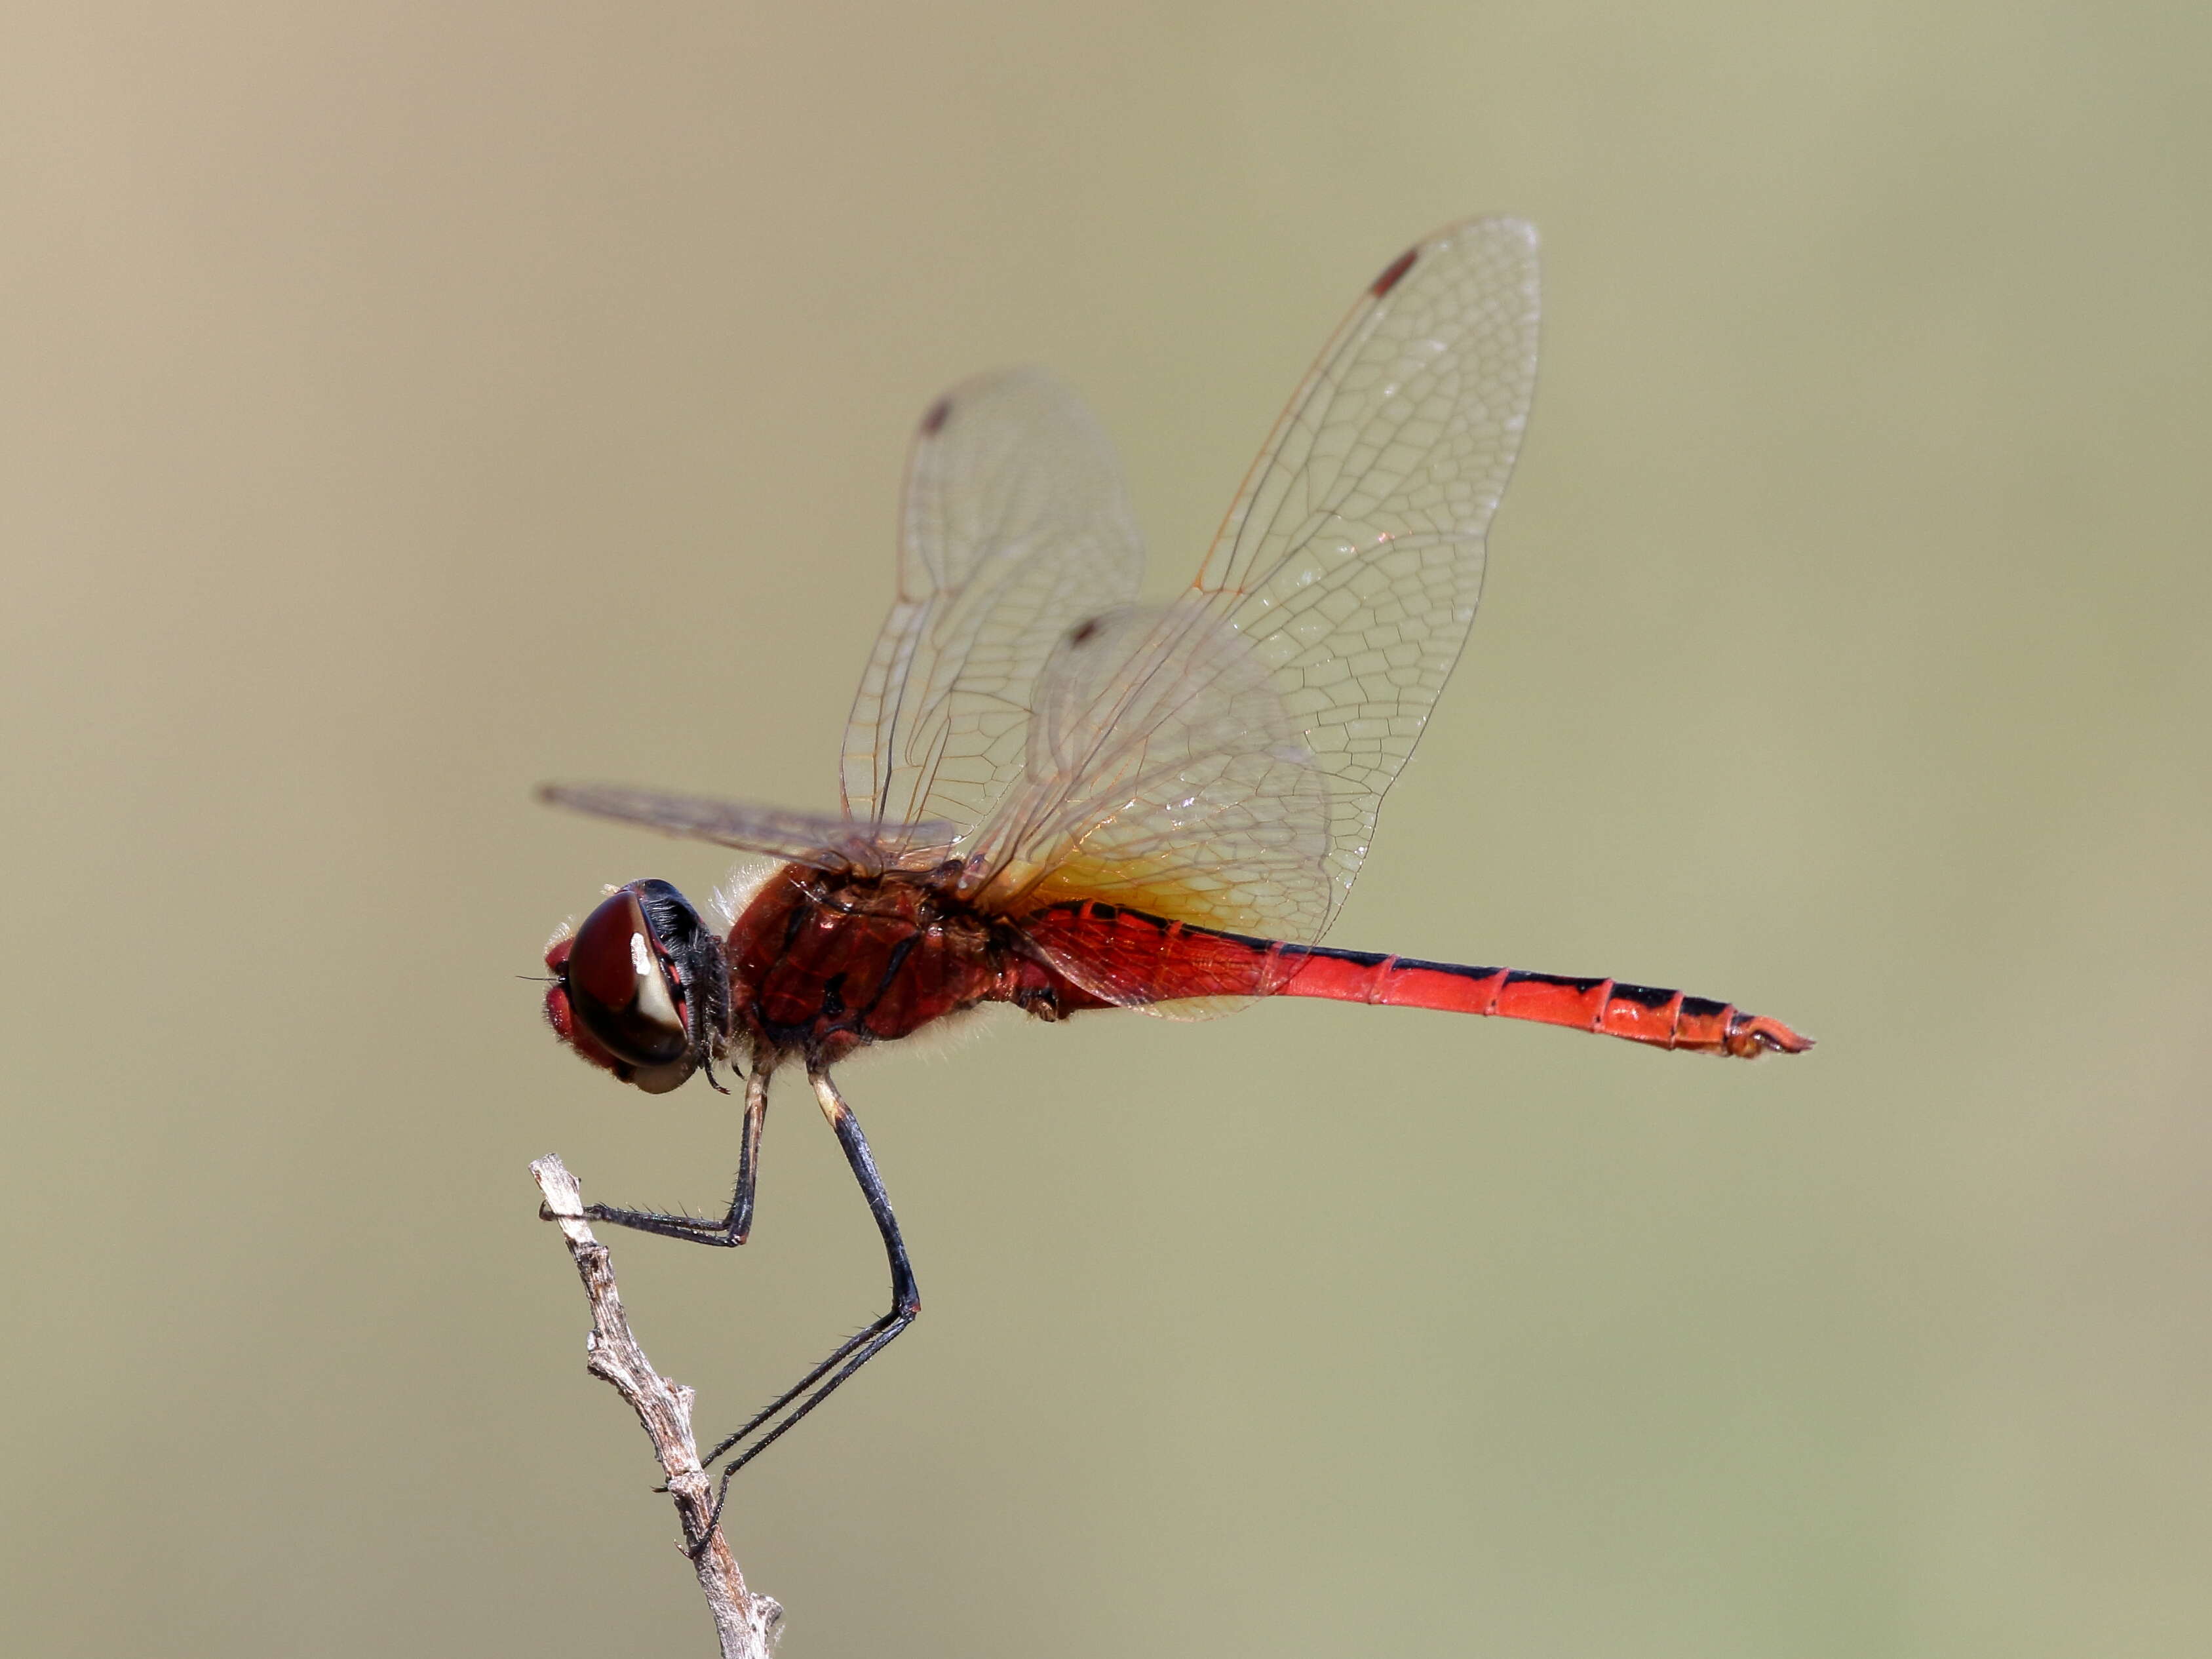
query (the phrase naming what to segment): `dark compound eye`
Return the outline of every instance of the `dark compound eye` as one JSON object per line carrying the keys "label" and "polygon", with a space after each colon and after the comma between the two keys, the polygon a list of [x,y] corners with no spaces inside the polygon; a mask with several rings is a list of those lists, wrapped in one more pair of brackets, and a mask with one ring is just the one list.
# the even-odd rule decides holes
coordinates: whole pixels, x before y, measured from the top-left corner
{"label": "dark compound eye", "polygon": [[[606,899],[586,918],[555,966],[562,975],[568,1013],[583,1035],[617,1062],[617,1074],[653,1093],[673,1089],[713,1054],[717,1041],[727,1034],[729,997],[720,945],[679,892],[665,882],[633,882]],[[596,1058],[583,1043],[576,1045],[586,1058]]]}
{"label": "dark compound eye", "polygon": [[615,1056],[632,1065],[658,1066],[682,1059],[689,1047],[689,1036],[666,954],[653,938],[635,892],[626,887],[601,903],[580,927],[566,966],[570,998],[580,1024]]}

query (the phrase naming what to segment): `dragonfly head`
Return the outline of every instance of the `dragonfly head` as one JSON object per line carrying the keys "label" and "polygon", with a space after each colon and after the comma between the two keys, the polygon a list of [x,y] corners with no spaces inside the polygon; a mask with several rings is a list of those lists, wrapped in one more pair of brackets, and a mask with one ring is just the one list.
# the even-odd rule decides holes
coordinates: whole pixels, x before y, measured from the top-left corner
{"label": "dragonfly head", "polygon": [[663,880],[633,881],[613,892],[573,932],[556,938],[545,954],[546,965],[556,977],[546,991],[544,1014],[558,1036],[581,1057],[649,1093],[667,1093],[703,1067],[713,1084],[712,1062],[726,1047],[732,1031],[732,998],[723,946],[677,889]]}

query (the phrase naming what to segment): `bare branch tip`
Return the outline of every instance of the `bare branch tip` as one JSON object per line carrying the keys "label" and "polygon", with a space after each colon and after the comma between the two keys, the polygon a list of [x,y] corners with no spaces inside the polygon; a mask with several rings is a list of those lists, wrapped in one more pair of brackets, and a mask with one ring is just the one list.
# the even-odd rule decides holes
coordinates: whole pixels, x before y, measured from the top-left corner
{"label": "bare branch tip", "polygon": [[[529,1166],[544,1197],[540,1214],[558,1222],[582,1279],[593,1319],[587,1341],[587,1370],[612,1385],[631,1406],[653,1444],[689,1540],[699,1522],[711,1522],[716,1511],[707,1475],[701,1470],[690,1425],[693,1389],[655,1371],[638,1345],[623,1315],[611,1262],[583,1217],[580,1182],[556,1155],[547,1155]],[[686,1547],[717,1629],[724,1659],[768,1659],[782,1632],[782,1610],[772,1599],[750,1593],[720,1529],[709,1524],[705,1535]]]}
{"label": "bare branch tip", "polygon": [[580,1214],[580,1187],[575,1176],[568,1170],[557,1154],[550,1154],[532,1162],[529,1167],[549,1206],[559,1212]]}

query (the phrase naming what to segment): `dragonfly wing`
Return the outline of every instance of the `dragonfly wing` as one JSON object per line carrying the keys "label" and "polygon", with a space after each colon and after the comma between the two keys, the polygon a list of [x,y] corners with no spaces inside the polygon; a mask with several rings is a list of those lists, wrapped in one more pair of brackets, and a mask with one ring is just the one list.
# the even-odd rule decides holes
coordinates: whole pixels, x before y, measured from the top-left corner
{"label": "dragonfly wing", "polygon": [[925,866],[944,857],[956,836],[953,826],[941,822],[888,825],[884,836],[841,817],[803,813],[771,806],[611,786],[548,784],[539,787],[539,799],[571,810],[644,826],[672,836],[698,840],[821,868],[878,870],[898,864]]}
{"label": "dragonfly wing", "polygon": [[1036,678],[1060,637],[1079,619],[1130,599],[1142,575],[1143,553],[1117,459],[1093,416],[1073,393],[1042,370],[1019,369],[982,375],[957,386],[926,414],[913,444],[904,492],[896,599],[878,639],[848,719],[842,765],[847,813],[888,846],[901,843],[900,823],[944,818],[966,828],[982,817],[1021,769]]}
{"label": "dragonfly wing", "polygon": [[1330,777],[1332,914],[1363,863],[1382,797],[1405,763],[1467,639],[1482,586],[1486,535],[1516,454],[1534,391],[1539,304],[1536,235],[1524,222],[1493,218],[1454,225],[1416,246],[1380,275],[1324,349],[1248,475],[1196,581],[1196,592],[1254,647],[1320,769]]}
{"label": "dragonfly wing", "polygon": [[1513,221],[1477,221],[1442,232],[1409,252],[1377,278],[1321,355],[1247,477],[1194,586],[1171,606],[1105,614],[1070,630],[1047,672],[1029,736],[1027,775],[963,845],[976,890],[1017,915],[1089,896],[1163,917],[1304,942],[1320,938],[1364,860],[1382,796],[1404,763],[1465,641],[1480,588],[1484,536],[1510,470],[1533,391],[1537,298],[1534,232]]}
{"label": "dragonfly wing", "polygon": [[1020,915],[1085,898],[1232,932],[1286,931],[1296,936],[1316,933],[1328,916],[1329,777],[1316,768],[1264,664],[1241,635],[1188,597],[1168,606],[1125,607],[1085,621],[1067,634],[1042,674],[1023,782],[964,848],[988,904]]}

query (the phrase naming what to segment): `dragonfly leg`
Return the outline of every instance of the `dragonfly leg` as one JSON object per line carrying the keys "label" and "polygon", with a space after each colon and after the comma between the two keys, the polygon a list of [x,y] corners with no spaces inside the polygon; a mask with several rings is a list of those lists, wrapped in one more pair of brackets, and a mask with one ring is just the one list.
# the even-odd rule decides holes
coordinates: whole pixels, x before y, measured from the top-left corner
{"label": "dragonfly leg", "polygon": [[891,1278],[892,1305],[889,1311],[846,1340],[784,1393],[701,1457],[703,1466],[744,1445],[722,1471],[714,1511],[702,1537],[712,1537],[732,1476],[801,1420],[913,1322],[920,1308],[918,1287],[901,1233],[869,1147],[856,1119],[825,1072],[810,1072],[823,1114],[837,1135],[884,1243]]}
{"label": "dragonfly leg", "polygon": [[587,1219],[703,1244],[732,1248],[743,1244],[748,1237],[752,1219],[758,1160],[769,1087],[768,1068],[755,1066],[747,1082],[742,1144],[734,1190],[726,1215],[719,1221],[701,1217],[594,1204],[586,1206],[582,1212]]}

